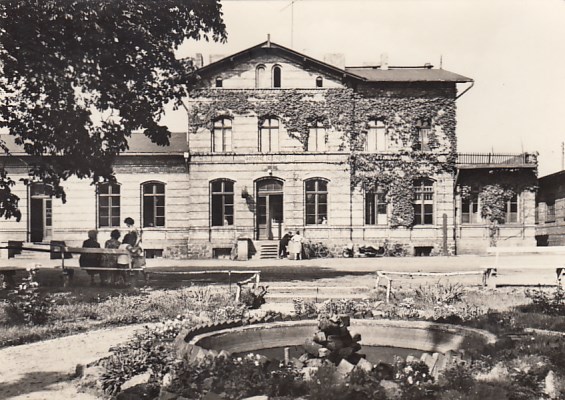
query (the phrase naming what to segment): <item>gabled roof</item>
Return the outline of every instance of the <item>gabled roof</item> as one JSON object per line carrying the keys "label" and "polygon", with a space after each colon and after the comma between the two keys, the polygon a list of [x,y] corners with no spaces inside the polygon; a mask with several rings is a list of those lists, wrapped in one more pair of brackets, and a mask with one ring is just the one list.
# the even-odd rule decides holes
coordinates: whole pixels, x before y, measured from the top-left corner
{"label": "gabled roof", "polygon": [[443,82],[462,83],[473,82],[473,79],[442,69],[434,69],[430,67],[425,66],[421,67],[390,67],[386,70],[379,67],[346,67],[345,70],[358,76],[362,77],[366,80],[372,82]]}
{"label": "gabled roof", "polygon": [[257,45],[246,49],[232,55],[223,58],[205,66],[195,71],[194,74],[204,76],[215,72],[236,61],[250,59],[255,54],[266,52],[271,52],[294,60],[301,63],[306,63],[314,67],[331,75],[338,76],[341,78],[351,78],[359,80],[363,80],[363,78],[353,73],[324,62],[318,60],[275,43],[268,40]]}
{"label": "gabled roof", "polygon": [[[150,139],[142,133],[133,133],[128,140],[129,149],[123,153],[120,154],[125,155],[174,155],[172,156],[183,155],[188,151],[186,132],[172,132],[171,134],[169,146],[160,146],[154,143],[152,143]],[[23,149],[23,147],[17,145],[14,140],[14,136],[7,134],[0,134],[0,141],[3,141],[13,155],[27,155]],[[0,148],[0,156],[4,155],[4,153]]]}
{"label": "gabled roof", "polygon": [[391,67],[387,69],[383,69],[379,66],[361,67],[346,67],[343,69],[327,63],[318,60],[268,40],[259,44],[218,60],[195,71],[194,74],[201,76],[213,74],[234,62],[242,60],[247,60],[252,58],[254,54],[261,52],[272,52],[294,60],[300,63],[305,63],[319,70],[341,78],[349,78],[353,80],[369,82],[442,82],[461,83],[474,82],[471,78],[466,77],[443,69],[434,69],[429,66],[417,67]]}

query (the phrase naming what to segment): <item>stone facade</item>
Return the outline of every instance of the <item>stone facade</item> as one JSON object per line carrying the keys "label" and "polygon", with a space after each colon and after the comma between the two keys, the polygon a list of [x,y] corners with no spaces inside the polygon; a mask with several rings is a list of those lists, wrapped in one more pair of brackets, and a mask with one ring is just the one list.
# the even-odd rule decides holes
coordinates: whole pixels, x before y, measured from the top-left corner
{"label": "stone facade", "polygon": [[559,171],[559,172],[539,178],[539,188],[536,203],[537,222],[536,229],[536,239],[539,246],[565,246],[565,171]]}
{"label": "stone facade", "polygon": [[[227,257],[237,239],[245,237],[255,242],[255,248],[264,240],[277,240],[287,231],[301,231],[307,240],[324,243],[335,255],[349,242],[379,246],[386,243],[402,245],[411,254],[450,254],[485,251],[490,239],[487,223],[479,219],[470,224],[463,221],[459,186],[482,180],[480,174],[503,166],[488,165],[460,173],[456,159],[455,112],[457,84],[472,80],[446,71],[422,68],[384,71],[385,80],[371,79],[374,70],[361,71],[336,68],[277,45],[267,42],[197,70],[199,84],[186,101],[189,120],[188,132],[174,132],[170,149],[158,149],[140,134],[131,138],[129,151],[119,157],[114,166],[120,193],[111,199],[116,220],[103,226],[100,222],[107,214],[107,199],[89,182],[72,179],[66,182],[67,204],[43,192],[18,184],[14,191],[22,198],[22,221],[5,221],[0,229],[0,241],[33,241],[34,231],[39,225],[41,240],[63,240],[73,245],[79,245],[89,229],[98,228],[100,243],[108,239],[111,230],[119,227],[125,217],[133,217],[142,231],[144,248],[154,255],[177,258]],[[393,169],[396,176],[403,176],[402,159],[423,160],[412,173],[426,179],[426,190],[418,195],[410,192],[405,202],[419,212],[420,223],[392,226],[394,205],[388,196],[379,197],[352,183],[360,174],[352,162],[352,154],[369,157],[378,153],[374,168]],[[381,116],[369,106],[380,99],[390,99],[383,109],[388,110],[387,145],[385,150],[367,150],[362,143],[369,136],[353,136],[347,121]],[[518,196],[518,220],[500,228],[496,239],[507,244],[530,244],[534,241],[533,193],[524,189]],[[430,115],[430,149],[415,148],[416,119],[421,115],[409,115],[413,106],[416,113],[426,110],[427,101],[439,104]],[[324,119],[312,122],[311,131],[299,132],[301,111],[319,109]],[[8,168],[15,179],[26,177],[27,169],[23,153],[19,159],[10,159]],[[344,89],[352,101],[338,112],[327,94]],[[284,110],[275,103],[286,96],[296,99]],[[365,107],[363,116],[355,117],[356,102]],[[404,101],[409,105],[400,111],[393,108]],[[424,161],[434,159],[433,169]],[[372,130],[367,119],[366,131]]]}

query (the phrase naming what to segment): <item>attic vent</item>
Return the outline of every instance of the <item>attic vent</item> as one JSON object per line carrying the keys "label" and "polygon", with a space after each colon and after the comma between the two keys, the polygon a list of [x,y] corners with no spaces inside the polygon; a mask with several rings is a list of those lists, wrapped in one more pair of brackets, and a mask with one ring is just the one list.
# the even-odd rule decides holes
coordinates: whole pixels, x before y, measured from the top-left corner
{"label": "attic vent", "polygon": [[222,88],[223,86],[223,79],[221,77],[217,77],[219,78],[216,78],[215,86],[218,88]]}
{"label": "attic vent", "polygon": [[316,87],[320,88],[323,87],[323,78],[320,76],[319,75],[316,79]]}

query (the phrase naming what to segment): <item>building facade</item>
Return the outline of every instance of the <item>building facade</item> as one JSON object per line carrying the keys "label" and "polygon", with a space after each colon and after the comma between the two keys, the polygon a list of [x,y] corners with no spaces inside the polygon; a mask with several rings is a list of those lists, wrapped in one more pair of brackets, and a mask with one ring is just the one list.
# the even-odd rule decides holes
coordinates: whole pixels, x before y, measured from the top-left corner
{"label": "building facade", "polygon": [[[173,133],[170,148],[155,147],[141,134],[130,138],[130,150],[117,158],[115,168],[118,183],[93,186],[84,181],[70,180],[66,183],[67,204],[52,198],[48,188],[38,182],[15,190],[26,202],[22,206],[23,220],[3,222],[0,232],[0,240],[41,241],[56,239],[79,244],[88,229],[98,228],[102,240],[128,216],[136,219],[143,232],[143,244],[149,255],[198,258],[227,257],[237,238],[248,237],[258,250],[263,243],[280,239],[286,231],[300,231],[309,241],[322,242],[336,253],[349,242],[382,245],[386,243],[402,246],[411,254],[451,254],[483,251],[490,244],[534,244],[534,192],[537,161],[534,156],[466,155],[456,153],[456,99],[474,83],[469,78],[427,65],[419,67],[390,67],[385,63],[371,67],[345,67],[319,61],[268,41],[197,69],[197,83],[186,102],[188,131]],[[24,155],[7,161],[11,174],[26,176],[27,167]]]}
{"label": "building facade", "polygon": [[561,171],[539,178],[539,189],[536,201],[537,222],[536,229],[536,238],[538,246],[565,246],[565,171]]}

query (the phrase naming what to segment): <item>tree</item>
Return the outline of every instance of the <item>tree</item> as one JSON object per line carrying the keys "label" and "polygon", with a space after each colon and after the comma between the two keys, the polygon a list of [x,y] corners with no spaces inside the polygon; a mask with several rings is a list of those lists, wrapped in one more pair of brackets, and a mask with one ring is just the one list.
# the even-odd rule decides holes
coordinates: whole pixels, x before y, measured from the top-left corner
{"label": "tree", "polygon": [[[190,66],[175,57],[175,51],[186,39],[226,41],[226,33],[219,0],[3,0],[0,5],[0,129],[6,130],[33,160],[29,168],[29,179],[52,185],[54,196],[66,199],[61,183],[70,177],[89,178],[94,182],[113,179],[112,162],[117,155],[128,148],[127,139],[133,131],[141,130],[157,145],[169,145],[170,131],[158,122],[168,101],[178,106],[190,83]],[[19,219],[18,198],[11,190],[15,183],[5,169],[7,156],[0,166],[0,217]],[[0,141],[0,148],[9,156],[7,144]]]}

